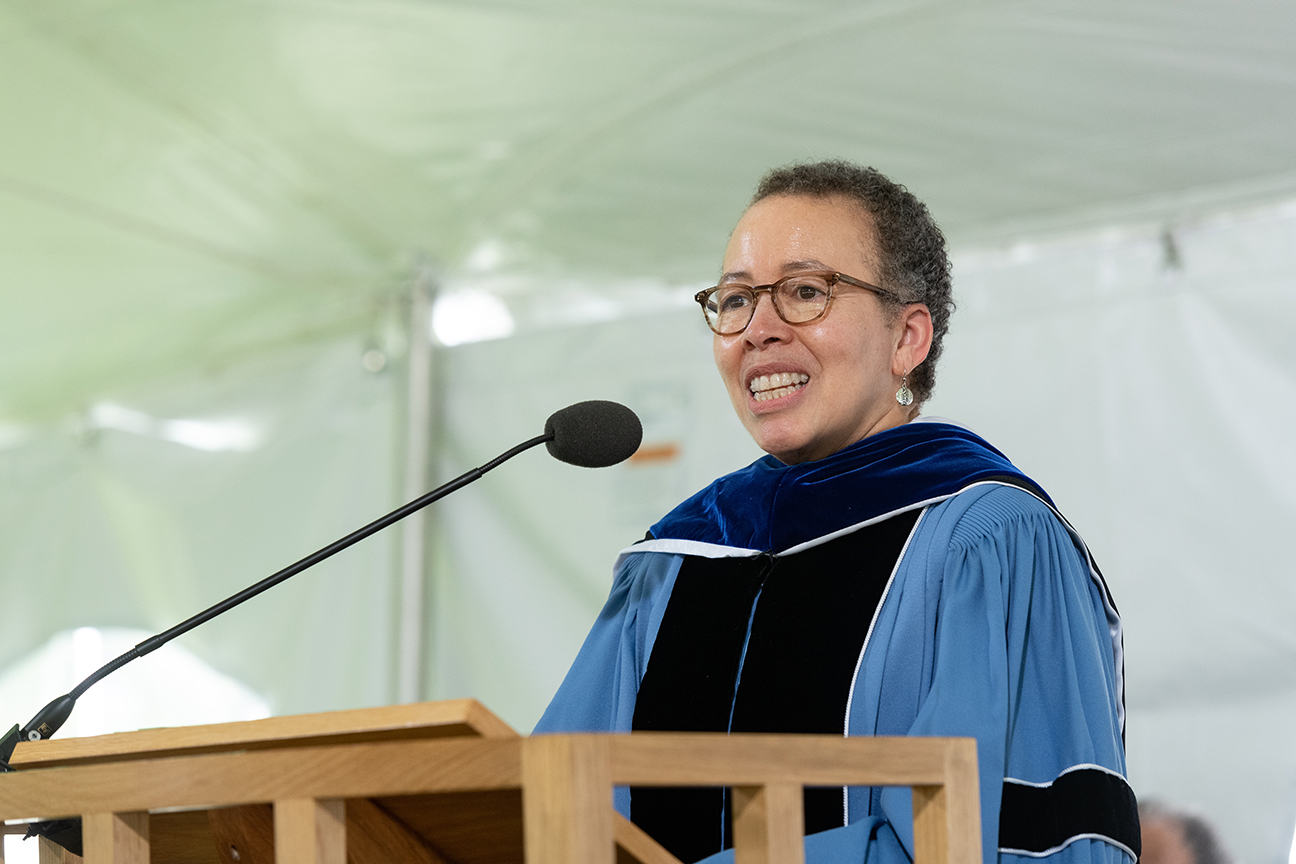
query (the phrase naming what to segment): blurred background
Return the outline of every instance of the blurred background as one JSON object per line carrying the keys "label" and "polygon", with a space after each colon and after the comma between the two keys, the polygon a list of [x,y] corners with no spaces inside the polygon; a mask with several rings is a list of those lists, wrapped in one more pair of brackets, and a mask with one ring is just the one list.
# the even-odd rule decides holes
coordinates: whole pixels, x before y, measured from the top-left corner
{"label": "blurred background", "polygon": [[786,162],[840,156],[880,168],[928,202],[952,243],[958,304],[930,413],[954,418],[986,436],[1050,491],[1101,562],[1126,621],[1129,770],[1136,791],[1205,812],[1241,864],[1287,862],[1296,823],[1296,575],[1289,555],[1296,500],[1296,6],[1286,0],[927,0],[496,0],[472,3],[425,0],[0,0],[0,589],[0,721],[19,722],[120,651],[536,433],[553,410],[586,398],[618,399],[641,414],[647,448],[634,461],[603,471],[578,470],[531,451],[408,524],[374,537],[134,665],[87,693],[62,736],[473,695],[523,732],[539,717],[607,594],[613,557],[684,496],[759,455],[734,418],[710,362],[710,336],[690,296],[713,282],[726,238],[763,170]]}

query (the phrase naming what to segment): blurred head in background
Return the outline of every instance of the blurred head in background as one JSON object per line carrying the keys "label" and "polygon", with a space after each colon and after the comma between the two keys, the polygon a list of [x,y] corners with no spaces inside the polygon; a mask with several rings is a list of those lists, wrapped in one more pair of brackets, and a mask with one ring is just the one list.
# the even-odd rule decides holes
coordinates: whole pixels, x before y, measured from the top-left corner
{"label": "blurred head in background", "polygon": [[1141,829],[1142,853],[1138,864],[1231,864],[1231,859],[1221,844],[1213,827],[1203,818],[1197,815],[1173,809],[1158,801],[1150,801],[1139,804],[1139,814]]}

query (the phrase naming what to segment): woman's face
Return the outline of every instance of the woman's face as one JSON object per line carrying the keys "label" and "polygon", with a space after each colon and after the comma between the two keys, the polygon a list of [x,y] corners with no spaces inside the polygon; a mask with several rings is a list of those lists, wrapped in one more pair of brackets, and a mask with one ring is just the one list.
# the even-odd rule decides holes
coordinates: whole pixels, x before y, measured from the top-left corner
{"label": "woman's face", "polygon": [[[894,400],[902,376],[925,358],[931,335],[930,315],[921,303],[904,307],[896,321],[888,324],[880,299],[868,291],[838,284],[826,315],[811,323],[791,326],[779,318],[767,293],[760,295],[750,326],[741,334],[714,337],[714,358],[740,420],[762,449],[788,464],[823,458],[865,437],[906,422],[911,411]],[[873,284],[881,284],[870,221],[855,205],[843,199],[775,195],[755,204],[742,216],[726,248],[722,281],[766,285],[792,273],[814,270],[833,270]]]}

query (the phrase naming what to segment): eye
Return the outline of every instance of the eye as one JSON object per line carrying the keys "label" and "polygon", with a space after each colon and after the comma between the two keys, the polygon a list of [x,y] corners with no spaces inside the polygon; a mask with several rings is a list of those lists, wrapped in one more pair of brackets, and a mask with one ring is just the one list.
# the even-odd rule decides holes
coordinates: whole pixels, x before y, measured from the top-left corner
{"label": "eye", "polygon": [[781,288],[781,296],[799,303],[820,303],[826,300],[828,293],[828,286],[827,281],[820,277],[792,277]]}
{"label": "eye", "polygon": [[714,296],[714,301],[721,312],[729,312],[744,309],[752,302],[752,296],[750,290],[745,286],[722,286]]}

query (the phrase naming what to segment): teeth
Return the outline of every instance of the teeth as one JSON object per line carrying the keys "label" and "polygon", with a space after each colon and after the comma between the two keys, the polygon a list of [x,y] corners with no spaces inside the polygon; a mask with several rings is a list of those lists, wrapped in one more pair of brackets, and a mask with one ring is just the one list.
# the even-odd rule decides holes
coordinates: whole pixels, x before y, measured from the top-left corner
{"label": "teeth", "polygon": [[759,376],[752,380],[749,386],[757,401],[767,401],[789,395],[804,386],[809,380],[809,375],[802,373],[787,372]]}

